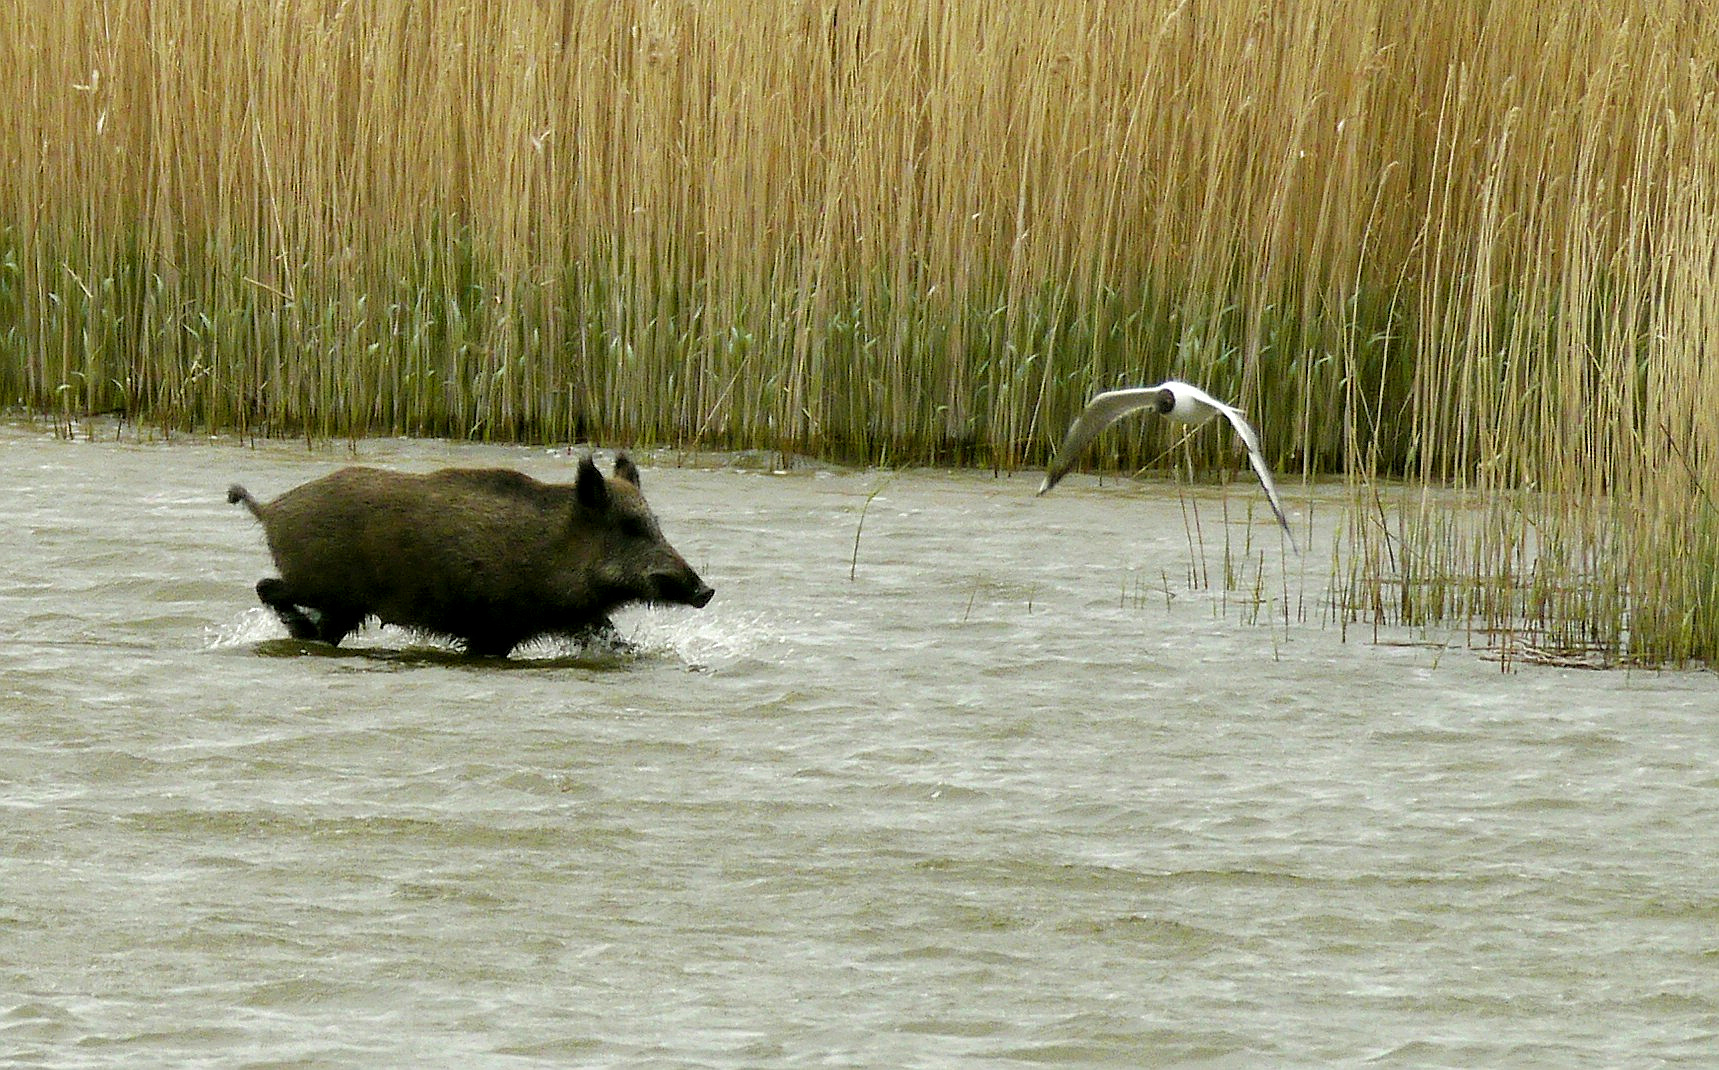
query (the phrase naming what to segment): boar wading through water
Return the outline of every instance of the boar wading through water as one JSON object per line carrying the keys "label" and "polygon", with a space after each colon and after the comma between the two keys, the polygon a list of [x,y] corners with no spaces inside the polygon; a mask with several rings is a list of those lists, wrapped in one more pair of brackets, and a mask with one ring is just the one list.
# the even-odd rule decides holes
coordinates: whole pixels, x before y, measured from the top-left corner
{"label": "boar wading through water", "polygon": [[715,593],[664,539],[641,493],[638,468],[622,453],[607,480],[588,456],[581,461],[573,485],[546,484],[509,469],[449,469],[422,475],[351,466],[295,488],[264,504],[235,483],[228,491],[229,503],[243,503],[262,524],[279,574],[256,583],[257,596],[277,613],[294,638],[337,644],[367,618],[460,640],[472,655],[505,656],[519,644],[543,636],[592,637],[612,633],[611,611],[636,601],[704,607]]}

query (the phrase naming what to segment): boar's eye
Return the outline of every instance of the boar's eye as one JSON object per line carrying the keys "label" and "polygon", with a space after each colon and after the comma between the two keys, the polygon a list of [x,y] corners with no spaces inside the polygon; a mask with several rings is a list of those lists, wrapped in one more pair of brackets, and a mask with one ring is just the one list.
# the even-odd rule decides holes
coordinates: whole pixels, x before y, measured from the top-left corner
{"label": "boar's eye", "polygon": [[630,516],[622,518],[619,522],[619,530],[625,537],[644,539],[651,537],[648,525],[641,518]]}

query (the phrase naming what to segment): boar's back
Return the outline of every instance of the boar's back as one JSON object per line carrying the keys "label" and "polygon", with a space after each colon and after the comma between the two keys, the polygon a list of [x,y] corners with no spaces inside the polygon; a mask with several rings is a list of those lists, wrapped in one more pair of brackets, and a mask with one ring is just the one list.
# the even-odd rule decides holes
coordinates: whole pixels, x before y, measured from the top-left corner
{"label": "boar's back", "polygon": [[[543,606],[551,572],[565,560],[575,499],[571,488],[548,485],[511,470],[449,470],[421,475],[352,466],[289,491],[264,508],[264,522],[271,551],[286,583],[306,602],[344,606],[388,622],[459,634],[471,631],[476,616],[508,619],[548,609],[558,622],[577,606]],[[532,631],[533,621],[516,619],[512,622]]]}

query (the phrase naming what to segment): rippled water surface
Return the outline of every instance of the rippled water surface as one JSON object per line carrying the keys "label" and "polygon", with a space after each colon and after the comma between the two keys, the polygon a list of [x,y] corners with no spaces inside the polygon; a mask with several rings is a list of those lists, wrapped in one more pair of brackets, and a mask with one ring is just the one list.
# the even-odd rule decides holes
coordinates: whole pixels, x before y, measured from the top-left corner
{"label": "rippled water surface", "polygon": [[[1603,673],[1525,666],[1509,674],[1463,646],[1375,645],[1321,623],[1330,535],[1285,564],[1254,487],[1200,491],[1075,479],[1042,500],[1030,476],[792,470],[645,458],[644,485],[669,538],[718,591],[707,610],[630,611],[619,620],[639,655],[535,645],[506,663],[470,660],[409,635],[373,627],[336,652],[290,641],[250,588],[271,571],[259,528],[222,493],[236,479],[264,498],[354,459],[346,445],[72,442],[17,428],[0,432],[0,717],[0,1061],[23,1066],[1405,1066],[1702,1066],[1719,1057],[1719,693],[1711,673]],[[1204,541],[1266,548],[1263,614],[1216,589],[1194,584],[1182,502],[1197,503]],[[358,445],[360,460],[412,469],[480,462],[565,478],[573,462],[546,450],[377,441]]]}

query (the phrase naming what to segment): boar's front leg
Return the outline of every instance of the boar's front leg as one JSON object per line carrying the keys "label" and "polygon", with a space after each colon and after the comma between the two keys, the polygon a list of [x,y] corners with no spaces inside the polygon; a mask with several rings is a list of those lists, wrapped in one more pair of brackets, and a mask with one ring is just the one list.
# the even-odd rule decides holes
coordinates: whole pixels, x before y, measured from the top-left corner
{"label": "boar's front leg", "polygon": [[311,607],[316,614],[315,618],[305,612],[293,597],[285,582],[278,578],[264,578],[255,587],[260,600],[274,610],[288,630],[292,638],[298,640],[317,640],[335,646],[361,622],[363,615],[333,610],[324,610]]}
{"label": "boar's front leg", "polygon": [[621,635],[609,617],[605,616],[573,632],[572,639],[582,646],[600,645],[620,654],[636,653],[638,649],[636,645]]}

